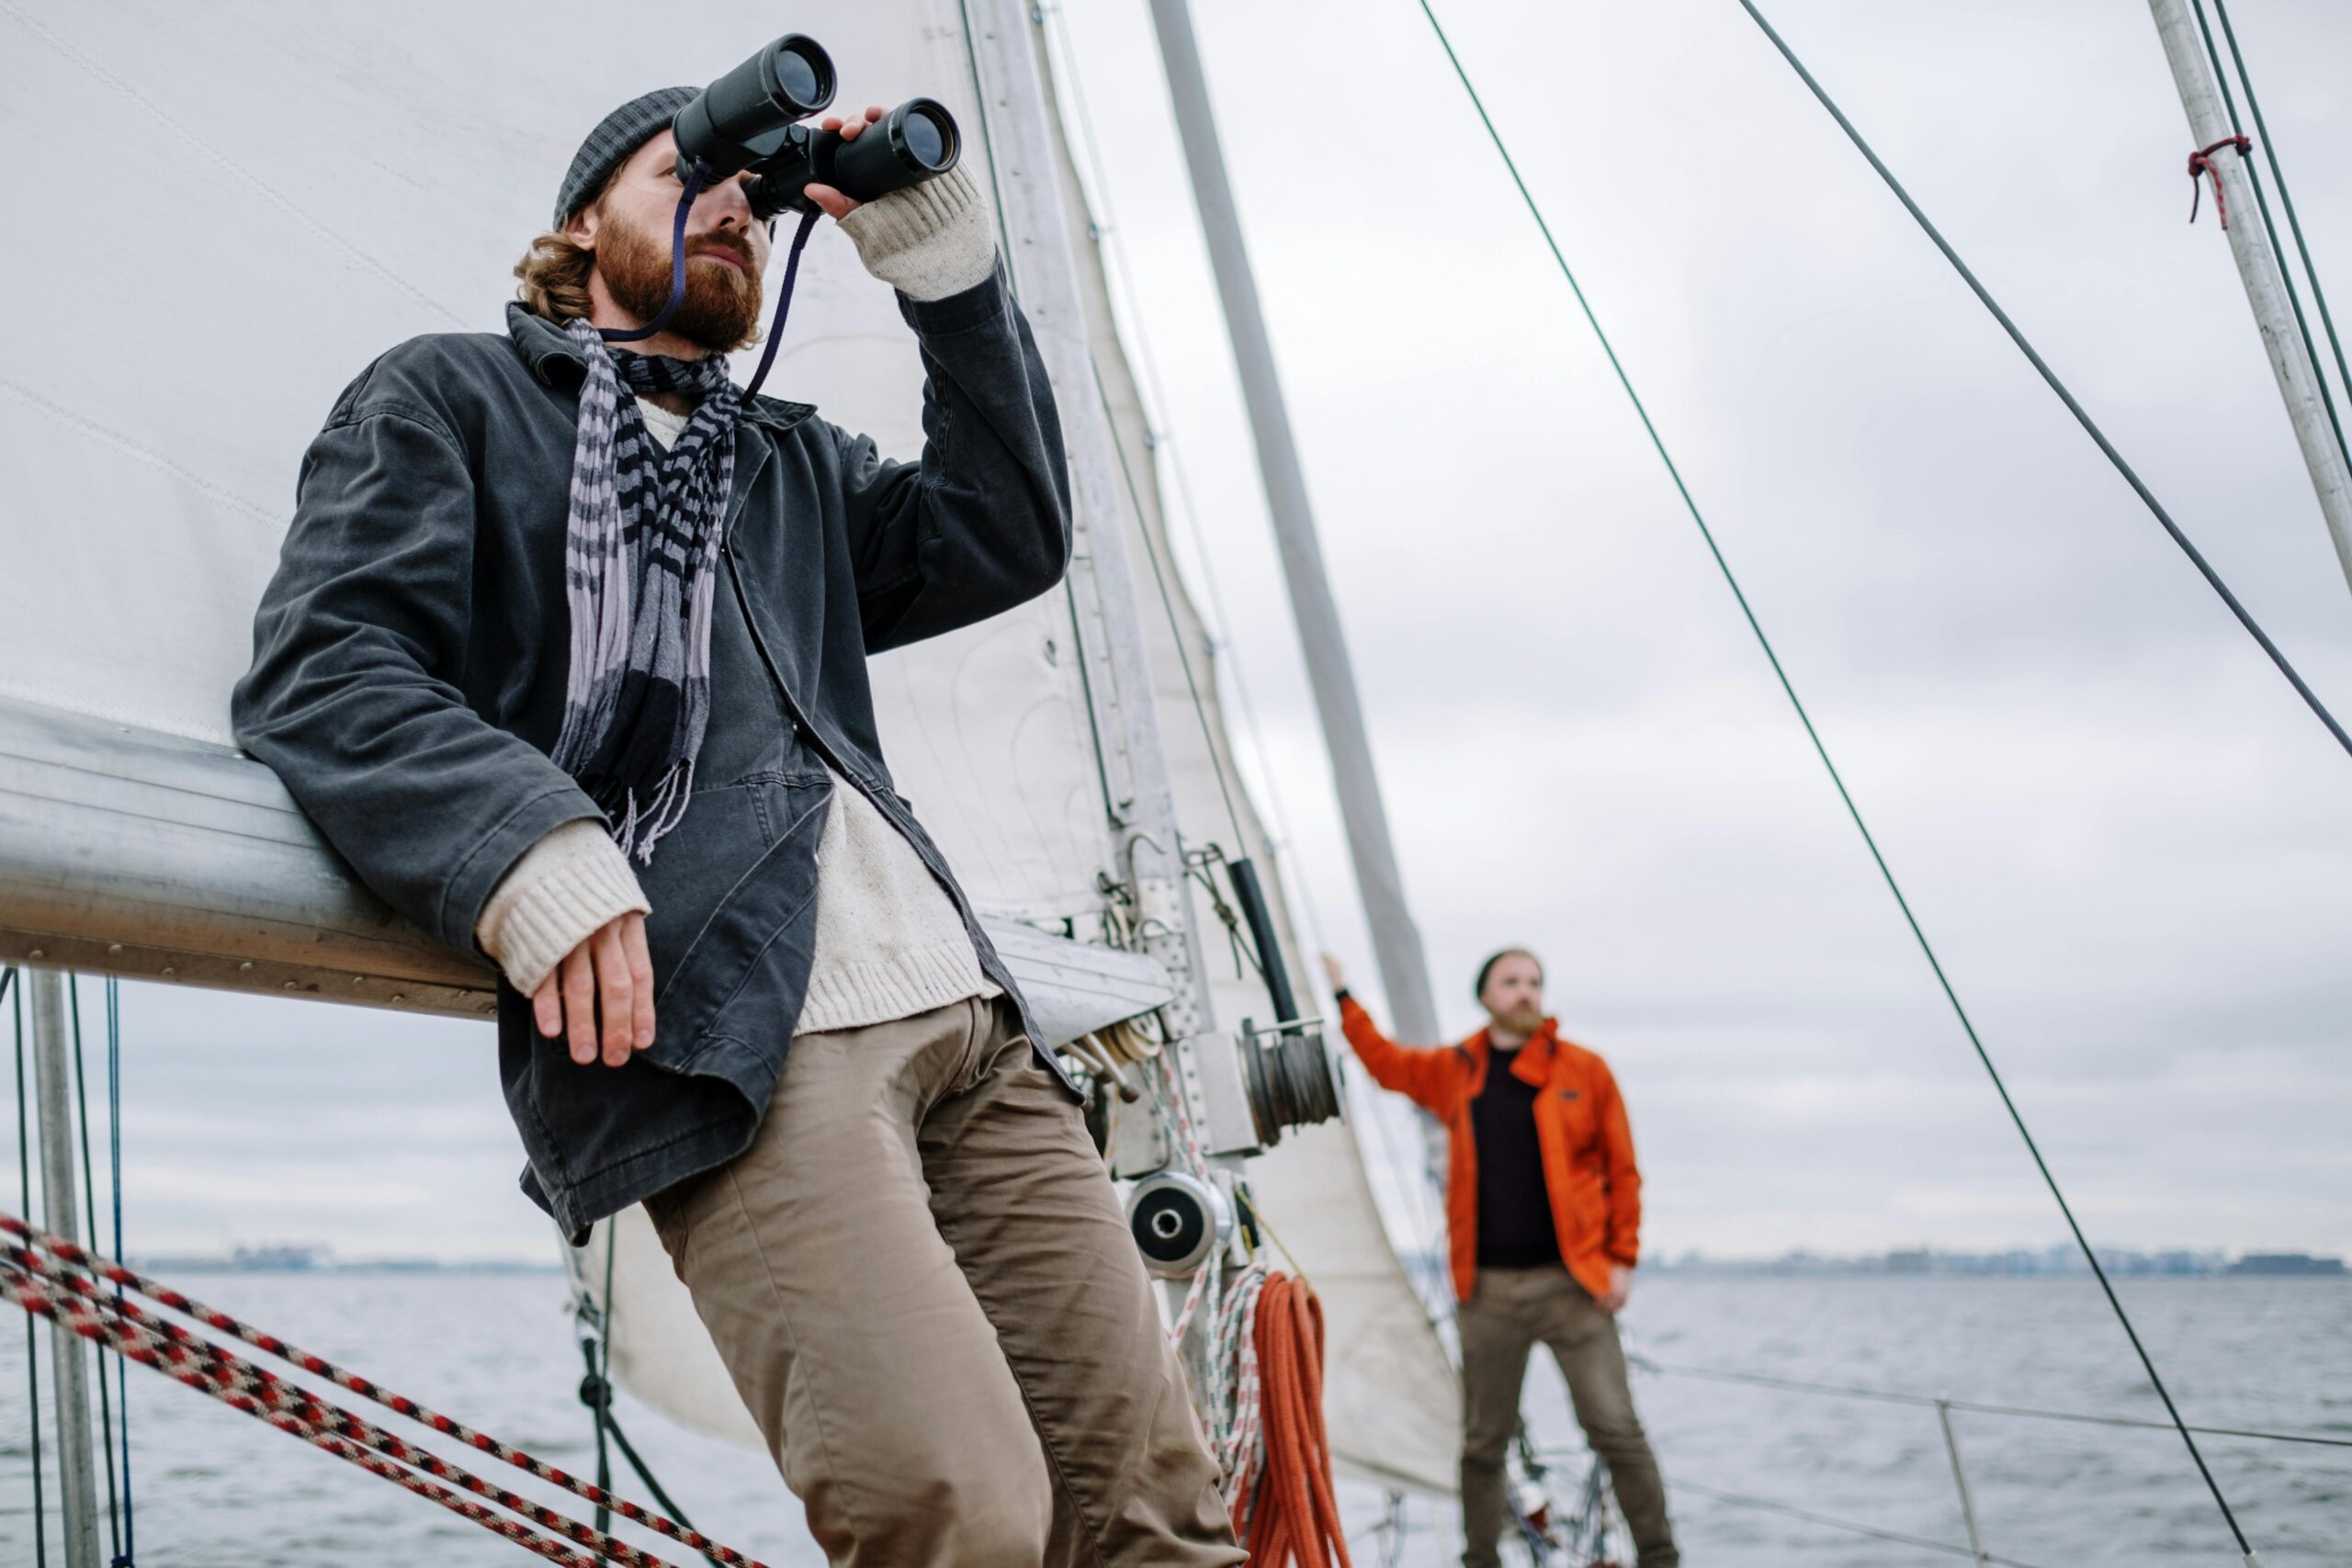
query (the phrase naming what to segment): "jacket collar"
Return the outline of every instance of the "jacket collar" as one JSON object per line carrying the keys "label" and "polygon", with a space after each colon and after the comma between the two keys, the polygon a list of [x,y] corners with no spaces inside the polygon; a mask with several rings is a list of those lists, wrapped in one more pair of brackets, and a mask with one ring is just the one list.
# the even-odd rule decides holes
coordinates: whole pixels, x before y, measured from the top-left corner
{"label": "jacket collar", "polygon": [[[575,391],[585,378],[585,364],[578,346],[565,330],[512,300],[505,307],[509,339],[536,379],[551,388],[568,392]],[[789,430],[816,413],[814,406],[762,396],[753,400],[744,412],[744,418],[779,434]]]}
{"label": "jacket collar", "polygon": [[[1547,1081],[1561,1045],[1555,1018],[1545,1017],[1517,1054],[1512,1065],[1512,1074],[1525,1082],[1540,1086]],[[1464,1043],[1463,1047],[1474,1065],[1474,1093],[1483,1087],[1493,1047],[1489,1029],[1482,1029]]]}

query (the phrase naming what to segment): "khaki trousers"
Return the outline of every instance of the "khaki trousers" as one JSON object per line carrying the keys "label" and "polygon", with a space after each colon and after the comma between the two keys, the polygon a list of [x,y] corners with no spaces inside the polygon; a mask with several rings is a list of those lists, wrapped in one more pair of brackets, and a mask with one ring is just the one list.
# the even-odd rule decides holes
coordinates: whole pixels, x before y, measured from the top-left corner
{"label": "khaki trousers", "polygon": [[661,1194],[649,1205],[666,1248],[829,1561],[838,1568],[1026,1568],[1068,1563],[1223,1568],[1242,1562],[1182,1378],[1107,1174],[1068,1094],[1038,1063],[1008,1002],[977,998],[890,1023],[797,1038],[756,1142],[738,1160]]}
{"label": "khaki trousers", "polygon": [[1467,1568],[1498,1568],[1498,1542],[1510,1519],[1504,1461],[1520,1425],[1521,1387],[1532,1348],[1540,1342],[1551,1351],[1566,1381],[1575,1415],[1590,1445],[1605,1464],[1636,1546],[1639,1568],[1673,1568],[1680,1560],[1669,1528],[1660,1472],[1634,1408],[1618,1327],[1562,1265],[1477,1270],[1473,1298],[1459,1306],[1465,1429],[1460,1478]]}

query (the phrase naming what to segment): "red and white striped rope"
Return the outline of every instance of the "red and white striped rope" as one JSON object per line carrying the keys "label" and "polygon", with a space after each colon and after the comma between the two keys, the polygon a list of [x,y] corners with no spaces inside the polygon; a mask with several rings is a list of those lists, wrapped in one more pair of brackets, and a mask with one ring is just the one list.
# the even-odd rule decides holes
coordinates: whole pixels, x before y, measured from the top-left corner
{"label": "red and white striped rope", "polygon": [[1212,1250],[1196,1270],[1170,1333],[1171,1342],[1181,1347],[1204,1299],[1211,1291],[1221,1268],[1223,1247],[1214,1245]]}
{"label": "red and white striped rope", "polygon": [[1204,1180],[1209,1179],[1209,1168],[1204,1152],[1193,1122],[1172,1048],[1164,1048],[1158,1057],[1164,1101],[1177,1128],[1182,1146],[1193,1173]]}
{"label": "red and white striped rope", "polygon": [[179,1351],[163,1337],[65,1292],[48,1289],[40,1280],[15,1268],[0,1268],[0,1300],[10,1301],[71,1332],[107,1347],[134,1360],[447,1508],[566,1568],[597,1568],[596,1560],[518,1519],[501,1515],[337,1434],[322,1423],[226,1383],[204,1359]]}
{"label": "red and white striped rope", "polygon": [[[1206,1184],[1214,1179],[1192,1121],[1172,1050],[1164,1048],[1159,1055],[1160,1099],[1174,1123],[1192,1173]],[[1215,1276],[1220,1272],[1223,1247],[1215,1245],[1195,1273],[1170,1334],[1170,1340],[1181,1346],[1204,1297],[1213,1293]]]}
{"label": "red and white striped rope", "polygon": [[[0,1233],[23,1238],[48,1265],[40,1271],[112,1309],[116,1303],[95,1291],[79,1289],[85,1282],[62,1263],[141,1295],[415,1421],[682,1544],[728,1568],[765,1568],[763,1564],[677,1523],[451,1418],[177,1292],[151,1278],[94,1256],[72,1243],[7,1214],[0,1214]],[[120,1303],[134,1320],[174,1337],[175,1342],[225,1356],[228,1352],[127,1303]]]}
{"label": "red and white striped rope", "polygon": [[1219,1312],[1208,1365],[1216,1405],[1213,1415],[1213,1445],[1224,1480],[1220,1490],[1238,1530],[1246,1531],[1248,1509],[1256,1477],[1263,1463],[1262,1398],[1256,1340],[1257,1304],[1269,1275],[1263,1263],[1254,1263],[1231,1282]]}

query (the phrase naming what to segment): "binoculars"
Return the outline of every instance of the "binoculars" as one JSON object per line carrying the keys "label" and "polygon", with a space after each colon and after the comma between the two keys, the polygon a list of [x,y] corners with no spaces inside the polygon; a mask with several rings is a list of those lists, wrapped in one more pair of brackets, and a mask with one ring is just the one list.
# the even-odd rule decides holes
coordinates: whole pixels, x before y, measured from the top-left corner
{"label": "binoculars", "polygon": [[804,35],[789,34],[776,39],[707,87],[677,114],[673,122],[680,176],[686,179],[699,164],[707,185],[749,169],[754,175],[746,191],[754,214],[764,221],[788,209],[809,211],[805,187],[813,183],[826,185],[864,202],[922,183],[953,168],[960,153],[960,134],[946,107],[924,96],[908,100],[853,141],[798,123],[827,109],[837,89],[834,67],[825,50]]}

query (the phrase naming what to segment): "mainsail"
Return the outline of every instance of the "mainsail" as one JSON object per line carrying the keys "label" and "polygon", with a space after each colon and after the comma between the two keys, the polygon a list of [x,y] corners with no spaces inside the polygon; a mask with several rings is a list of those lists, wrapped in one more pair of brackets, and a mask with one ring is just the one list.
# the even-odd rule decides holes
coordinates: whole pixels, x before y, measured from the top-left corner
{"label": "mainsail", "polygon": [[[42,216],[0,265],[20,310],[0,382],[0,466],[11,497],[0,583],[0,955],[396,1006],[479,1011],[488,977],[394,923],[323,854],[267,773],[230,749],[225,694],[246,664],[251,612],[276,560],[297,459],[341,386],[387,345],[421,332],[498,330],[514,260],[537,231],[575,138],[612,103],[651,85],[703,80],[786,25],[816,32],[840,65],[846,102],[933,95],[967,127],[966,156],[998,198],[1001,236],[1016,281],[1076,262],[1076,299],[1051,320],[1027,293],[1067,421],[1106,427],[1116,446],[1072,441],[1082,553],[1069,588],[968,631],[874,660],[874,686],[890,763],[1036,997],[1048,1031],[1071,1035],[1168,999],[1166,970],[1116,946],[1110,894],[1132,874],[1136,704],[1153,708],[1182,845],[1262,855],[1265,839],[1232,765],[1206,642],[1170,553],[1142,425],[1027,7],[988,0],[886,0],[801,17],[741,3],[696,7],[694,28],[649,28],[643,10],[610,4],[319,8],[256,1],[198,8],[0,0],[0,118],[19,153],[1,178],[17,210]],[[1249,1169],[1264,1212],[1325,1298],[1331,1321],[1330,1430],[1342,1461],[1391,1485],[1448,1488],[1454,1449],[1453,1385],[1435,1334],[1386,1241],[1352,1134],[1337,1122],[1295,1132]],[[919,361],[891,300],[835,234],[811,245],[772,386],[905,456],[918,450]],[[619,1224],[609,1308],[616,1372],[662,1409],[711,1431],[742,1420],[640,1217]],[[1257,981],[1211,961],[1207,1001],[1220,1027],[1274,1021]],[[1122,551],[1168,571],[1168,605],[1098,565]],[[1141,648],[1142,685],[1117,680],[1109,621]],[[1276,886],[1275,918],[1293,974],[1304,973]]]}

